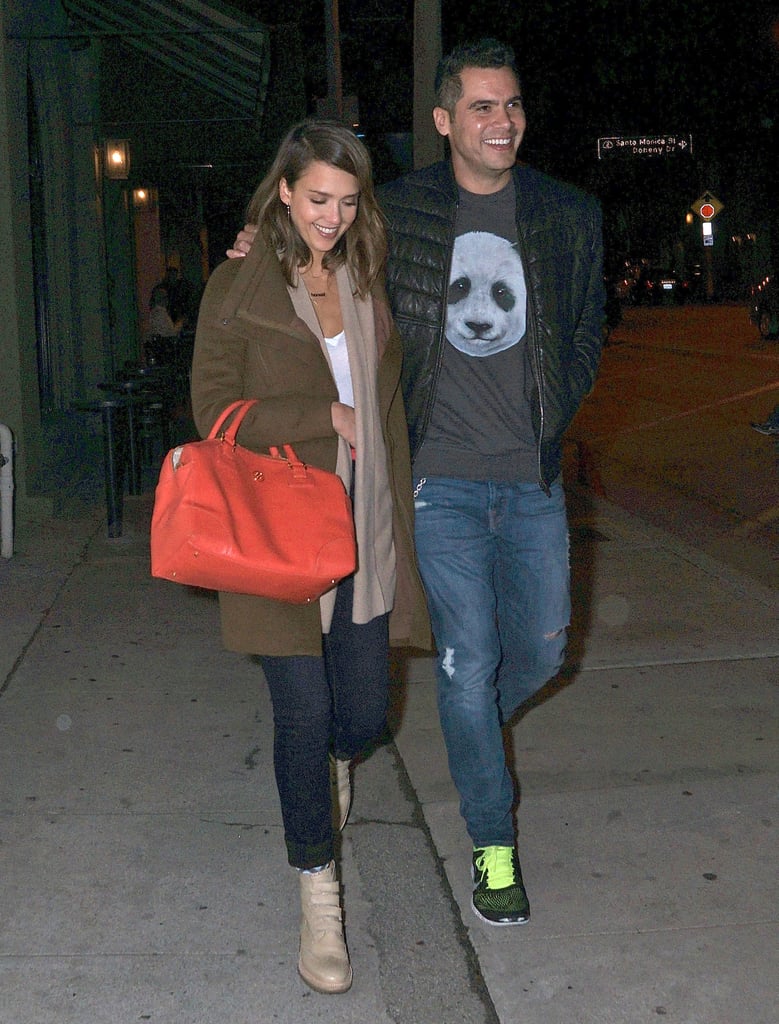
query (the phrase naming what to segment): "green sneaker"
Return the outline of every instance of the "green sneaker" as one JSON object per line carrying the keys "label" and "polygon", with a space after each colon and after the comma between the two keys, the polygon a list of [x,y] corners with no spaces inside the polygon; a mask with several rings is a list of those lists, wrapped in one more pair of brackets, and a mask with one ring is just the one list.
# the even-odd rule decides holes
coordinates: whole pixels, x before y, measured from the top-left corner
{"label": "green sneaker", "polygon": [[522,878],[518,855],[515,847],[503,846],[489,846],[484,848],[477,848],[473,850],[472,879],[476,883],[472,897],[472,905],[476,915],[489,924],[500,926],[528,923],[530,916],[530,909]]}

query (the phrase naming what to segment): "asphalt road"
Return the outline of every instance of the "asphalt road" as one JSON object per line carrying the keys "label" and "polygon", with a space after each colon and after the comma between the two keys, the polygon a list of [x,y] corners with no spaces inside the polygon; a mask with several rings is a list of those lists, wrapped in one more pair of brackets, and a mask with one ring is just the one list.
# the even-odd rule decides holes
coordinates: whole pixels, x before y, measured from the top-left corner
{"label": "asphalt road", "polygon": [[770,586],[779,586],[779,442],[754,432],[749,422],[764,420],[779,400],[779,343],[762,341],[742,304],[625,309],[622,323],[611,334],[594,391],[584,403],[570,431],[567,453],[573,464],[567,469],[594,491],[645,520],[670,531],[706,553]]}

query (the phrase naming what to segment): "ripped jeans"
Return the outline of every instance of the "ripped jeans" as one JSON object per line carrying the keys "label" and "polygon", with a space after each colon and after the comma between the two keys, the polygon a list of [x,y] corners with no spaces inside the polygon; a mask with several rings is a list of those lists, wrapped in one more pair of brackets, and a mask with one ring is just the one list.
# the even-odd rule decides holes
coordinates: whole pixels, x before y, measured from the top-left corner
{"label": "ripped jeans", "polygon": [[513,811],[514,789],[505,758],[502,727],[515,710],[558,672],[563,660],[570,617],[569,539],[563,487],[559,479],[552,485],[550,497],[536,484],[497,483],[434,477],[415,481],[416,550],[427,597],[437,649],[438,706],[451,774],[460,796],[460,810],[475,847],[514,843]]}

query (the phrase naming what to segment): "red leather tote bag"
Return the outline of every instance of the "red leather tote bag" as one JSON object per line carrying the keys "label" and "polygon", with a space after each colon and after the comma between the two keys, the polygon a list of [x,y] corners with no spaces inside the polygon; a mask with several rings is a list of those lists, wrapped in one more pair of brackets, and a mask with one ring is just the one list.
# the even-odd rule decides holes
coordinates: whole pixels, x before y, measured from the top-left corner
{"label": "red leather tote bag", "polygon": [[[165,458],[157,484],[151,528],[151,575],[203,588],[255,595],[298,604],[312,602],[356,569],[356,546],[351,502],[338,475],[302,463],[290,445],[282,445],[284,456],[274,447],[268,455],[257,454],[236,443],[236,433],[246,413],[257,400],[233,402],[218,419],[206,440],[188,443],[172,449]],[[234,412],[229,428],[222,427]]]}

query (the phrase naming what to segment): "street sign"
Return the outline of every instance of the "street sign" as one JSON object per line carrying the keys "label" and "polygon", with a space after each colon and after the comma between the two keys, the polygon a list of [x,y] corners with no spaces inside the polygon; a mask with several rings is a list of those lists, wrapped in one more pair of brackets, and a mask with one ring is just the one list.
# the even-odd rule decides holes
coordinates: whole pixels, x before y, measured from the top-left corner
{"label": "street sign", "polygon": [[692,154],[692,136],[688,134],[667,134],[665,135],[643,136],[639,135],[602,137],[597,139],[598,159],[615,156],[623,156],[658,157],[676,154]]}
{"label": "street sign", "polygon": [[692,211],[698,215],[704,221],[710,221],[724,208],[724,204],[715,196],[707,190],[703,195],[694,201],[691,207]]}

